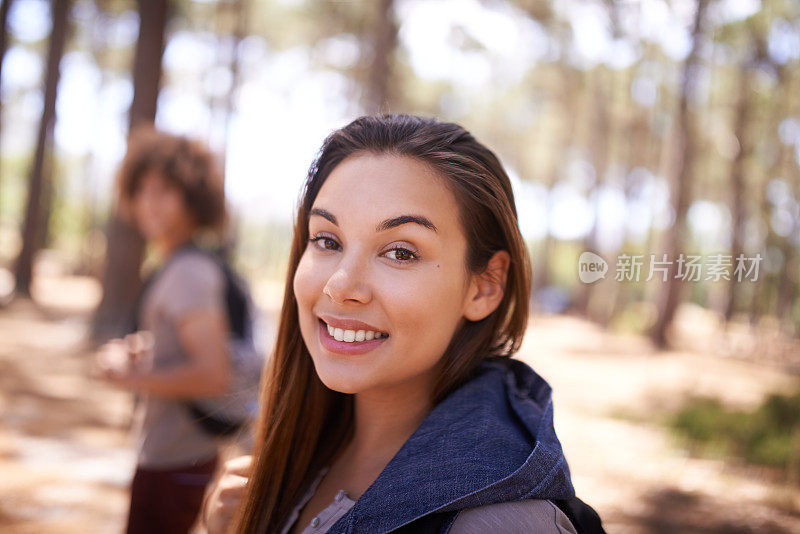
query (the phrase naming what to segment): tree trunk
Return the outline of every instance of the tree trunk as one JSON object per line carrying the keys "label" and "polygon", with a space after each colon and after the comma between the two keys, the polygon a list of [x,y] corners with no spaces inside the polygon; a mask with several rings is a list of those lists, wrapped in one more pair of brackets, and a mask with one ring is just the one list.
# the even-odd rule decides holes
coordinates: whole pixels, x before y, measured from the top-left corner
{"label": "tree trunk", "polygon": [[168,14],[168,0],[138,0],[140,20],[139,33],[133,67],[133,77],[134,91],[133,98],[129,112],[129,121],[131,129],[141,122],[151,123],[155,121],[162,69],[161,65],[165,42],[165,33]]}
{"label": "tree trunk", "polygon": [[2,60],[7,49],[8,40],[7,27],[8,14],[13,0],[2,0],[0,7],[0,78],[1,80],[2,68]]}
{"label": "tree trunk", "polygon": [[[2,0],[2,4],[0,4],[0,80],[2,80],[2,64],[7,48],[7,22],[9,10],[13,0]],[[0,124],[2,124],[2,105],[0,102]],[[0,171],[0,184],[2,184],[2,174]]]}
{"label": "tree trunk", "polygon": [[[614,122],[616,118],[614,113],[616,96],[616,75],[613,71],[604,73],[608,76],[603,76],[605,69],[599,65],[595,70],[593,87],[589,88],[593,96],[593,104],[587,107],[593,115],[594,123],[592,127],[589,141],[592,163],[595,173],[595,180],[591,187],[589,195],[594,213],[592,227],[583,240],[582,250],[600,253],[598,240],[599,226],[600,193],[607,177],[611,156],[615,127]],[[591,319],[595,319],[590,312],[590,302],[593,293],[597,291],[598,284],[582,284],[579,289],[577,296],[572,306],[573,311],[577,314]]]}
{"label": "tree trunk", "polygon": [[376,3],[377,7],[376,18],[373,29],[373,37],[372,41],[373,47],[371,64],[368,70],[365,100],[365,109],[368,114],[375,114],[389,111],[391,106],[390,83],[392,68],[393,57],[397,42],[397,26],[393,16],[393,0],[380,0]]}
{"label": "tree trunk", "polygon": [[[639,166],[649,169],[656,168],[658,151],[653,148],[659,148],[660,144],[653,131],[649,121],[649,115],[656,112],[652,109],[646,113],[635,111],[636,107],[632,101],[630,88],[633,76],[632,71],[624,77],[620,89],[619,96],[622,108],[630,110],[630,115],[620,120],[619,133],[617,137],[618,151],[618,161],[625,166],[625,178],[623,184],[625,206],[630,205],[632,193],[631,168]],[[607,279],[598,282],[588,312],[595,322],[604,327],[608,327],[613,317],[626,307],[631,288],[626,284],[617,283],[612,274]],[[618,257],[624,252],[627,236],[627,226],[623,225],[617,247],[607,258],[612,273]],[[647,241],[644,247],[645,251],[651,250]],[[623,139],[627,141],[623,143],[618,140]]]}
{"label": "tree trunk", "polygon": [[[795,216],[793,229],[787,236],[780,240],[780,247],[784,260],[783,268],[778,275],[777,284],[776,315],[779,319],[786,333],[796,336],[800,333],[800,328],[795,316],[796,299],[798,294],[798,276],[800,276],[800,257],[797,252],[799,248],[793,238],[800,235],[800,220]],[[787,157],[782,158],[781,163],[782,170],[780,174],[792,189],[795,198],[800,197],[800,169],[792,157],[792,153],[788,146],[784,145],[783,148]],[[797,111],[796,98],[790,101],[795,104],[789,108],[787,116],[796,116]],[[793,87],[787,84],[785,89],[788,95],[794,94]],[[795,77],[787,77],[790,82]]]}
{"label": "tree trunk", "polygon": [[[103,296],[94,316],[92,328],[92,338],[95,343],[101,343],[111,338],[125,334],[136,299],[141,286],[140,270],[145,248],[144,239],[135,227],[115,212],[108,223],[106,261],[102,282]],[[130,110],[129,121],[131,129],[141,123],[153,123],[155,119],[161,74],[161,66],[164,47],[166,23],[168,16],[168,0],[139,0],[140,27],[133,67],[134,94]]]}
{"label": "tree trunk", "polygon": [[[578,107],[584,81],[581,74],[570,67],[562,64],[558,70],[562,90],[558,105],[560,115],[565,118],[566,124],[559,132],[553,145],[556,156],[543,173],[545,177],[543,184],[547,191],[545,210],[545,233],[540,250],[534,264],[532,286],[532,291],[534,295],[551,284],[550,264],[552,256],[558,244],[550,228],[550,217],[552,210],[552,191],[562,175],[563,170],[562,166],[567,150],[574,141],[578,127],[578,114],[573,111]],[[559,39],[563,39],[562,34],[558,33]],[[544,130],[540,129],[543,135]]]}
{"label": "tree trunk", "polygon": [[[764,251],[782,247],[782,237],[776,234],[770,222],[772,206],[766,194],[766,187],[770,180],[777,176],[788,180],[791,169],[795,165],[792,148],[783,143],[777,143],[777,155],[765,169],[762,186],[757,191],[758,197],[758,216],[767,232],[762,247]],[[783,65],[773,65],[777,72],[778,83],[770,103],[770,107],[763,136],[774,138],[782,119],[794,113],[795,79],[792,70]],[[777,296],[779,276],[760,269],[758,280],[752,283],[752,299],[750,305],[750,323],[754,325],[758,323],[762,316],[773,313],[777,304]],[[765,46],[759,45],[759,61],[765,61],[766,53],[762,51]]]}
{"label": "tree trunk", "polygon": [[42,191],[48,186],[44,183],[46,152],[52,150],[53,129],[55,120],[55,105],[60,71],[59,67],[66,41],[69,0],[54,0],[51,5],[52,15],[52,28],[49,45],[45,77],[44,100],[43,112],[38,131],[36,148],[29,178],[29,189],[22,234],[22,247],[15,265],[15,295],[30,298],[34,257],[41,242],[39,238],[42,227],[43,215],[47,208],[42,201]]}
{"label": "tree trunk", "polygon": [[[247,34],[249,7],[249,0],[234,0],[235,23],[231,58],[230,56],[231,87],[225,98],[224,105],[224,148],[222,152],[223,179],[225,177],[224,170],[226,166],[228,143],[231,122],[236,106],[235,99],[241,78],[239,55],[239,45]],[[235,212],[229,210],[228,219],[221,230],[219,253],[230,261],[237,246],[237,229],[239,221]]]}
{"label": "tree trunk", "polygon": [[231,87],[224,99],[223,107],[224,111],[224,133],[225,149],[223,152],[223,169],[227,150],[227,141],[230,129],[230,123],[236,107],[235,97],[240,83],[240,76],[239,45],[247,34],[247,24],[249,12],[249,0],[233,0],[233,6],[235,21],[232,46],[232,51],[230,59]]}
{"label": "tree trunk", "polygon": [[698,0],[693,26],[691,51],[685,61],[682,72],[675,141],[676,154],[671,197],[675,215],[674,225],[664,233],[664,250],[673,263],[669,266],[667,283],[663,287],[658,299],[658,316],[656,322],[650,332],[650,337],[658,347],[665,347],[667,343],[667,332],[673,320],[680,301],[683,288],[682,280],[676,277],[676,260],[685,247],[687,230],[686,219],[690,198],[691,173],[696,149],[696,143],[688,105],[693,88],[704,21],[708,0]]}
{"label": "tree trunk", "polygon": [[[731,188],[732,236],[731,249],[733,265],[736,265],[736,260],[743,251],[742,239],[745,232],[746,215],[745,210],[745,165],[751,149],[748,137],[748,131],[750,112],[750,97],[749,92],[750,70],[751,66],[747,65],[741,70],[740,77],[739,97],[736,108],[736,115],[734,133],[738,141],[739,149],[734,159],[731,171]],[[728,298],[725,313],[725,319],[730,321],[737,309],[739,288],[741,283],[737,281],[735,276],[730,276]]]}

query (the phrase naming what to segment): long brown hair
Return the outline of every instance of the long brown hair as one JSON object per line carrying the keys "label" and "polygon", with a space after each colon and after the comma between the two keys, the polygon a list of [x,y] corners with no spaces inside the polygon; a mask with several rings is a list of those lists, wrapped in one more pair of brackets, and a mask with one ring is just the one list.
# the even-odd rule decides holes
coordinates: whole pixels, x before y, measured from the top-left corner
{"label": "long brown hair", "polygon": [[460,222],[468,243],[465,267],[469,273],[483,273],[495,251],[506,250],[511,259],[503,298],[497,309],[483,320],[465,323],[454,335],[443,357],[443,370],[433,391],[434,405],[468,379],[481,360],[492,357],[506,357],[518,350],[527,322],[530,285],[530,261],[519,230],[511,183],[497,157],[461,126],[432,119],[406,115],[364,116],[328,135],[309,171],[299,204],[274,355],[264,370],[253,468],[245,494],[234,523],[235,532],[274,532],[286,521],[292,508],[317,471],[328,463],[353,434],[353,396],[328,389],[316,375],[310,355],[301,336],[293,280],[299,261],[307,246],[309,214],[320,188],[334,168],[347,157],[357,153],[390,154],[414,158],[428,165],[444,178],[456,198],[460,211]]}

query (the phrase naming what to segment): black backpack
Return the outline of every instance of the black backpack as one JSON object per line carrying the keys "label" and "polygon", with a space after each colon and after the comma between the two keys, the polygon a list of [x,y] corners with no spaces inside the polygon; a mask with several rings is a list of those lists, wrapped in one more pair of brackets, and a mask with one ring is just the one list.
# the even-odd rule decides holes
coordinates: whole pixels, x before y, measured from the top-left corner
{"label": "black backpack", "polygon": [[576,496],[569,499],[553,499],[552,501],[568,518],[575,528],[577,534],[605,534],[600,517],[594,509]]}
{"label": "black backpack", "polygon": [[[568,499],[550,499],[568,518],[578,534],[605,534],[600,517],[590,506],[575,496]],[[449,532],[460,511],[458,510],[427,515],[392,531],[395,534],[441,534]]]}
{"label": "black backpack", "polygon": [[[190,241],[175,250],[160,268],[147,278],[141,288],[135,305],[129,332],[136,332],[139,328],[138,322],[144,294],[173,259],[185,251],[194,251],[199,252],[214,260],[220,268],[224,278],[224,292],[225,308],[230,328],[229,352],[232,357],[232,365],[235,374],[243,374],[244,384],[239,384],[239,395],[247,395],[253,414],[257,408],[257,398],[256,393],[263,357],[255,347],[253,340],[254,316],[254,307],[248,285],[244,279],[236,273],[223,257]],[[232,415],[225,410],[242,400],[227,397],[216,401],[185,401],[185,405],[193,418],[207,434],[220,437],[233,435],[242,430],[252,419],[240,413]]]}

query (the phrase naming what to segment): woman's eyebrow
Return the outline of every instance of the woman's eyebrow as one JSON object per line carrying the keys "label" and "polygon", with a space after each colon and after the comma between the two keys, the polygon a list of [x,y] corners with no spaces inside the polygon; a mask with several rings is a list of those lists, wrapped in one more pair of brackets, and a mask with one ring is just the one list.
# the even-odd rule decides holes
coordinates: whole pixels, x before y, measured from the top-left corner
{"label": "woman's eyebrow", "polygon": [[376,228],[376,232],[380,232],[388,230],[404,224],[413,223],[420,225],[435,232],[438,232],[437,227],[426,217],[418,215],[401,215],[382,221]]}
{"label": "woman's eyebrow", "polygon": [[335,216],[326,210],[319,208],[314,208],[310,211],[309,215],[317,215],[322,217],[327,220],[333,224],[338,226],[338,224]]}
{"label": "woman's eyebrow", "polygon": [[[426,217],[419,215],[400,215],[383,221],[376,226],[376,232],[382,232],[409,223],[414,223],[438,233],[437,227]],[[308,215],[316,215],[321,217],[338,226],[337,219],[333,214],[322,208],[312,208]]]}

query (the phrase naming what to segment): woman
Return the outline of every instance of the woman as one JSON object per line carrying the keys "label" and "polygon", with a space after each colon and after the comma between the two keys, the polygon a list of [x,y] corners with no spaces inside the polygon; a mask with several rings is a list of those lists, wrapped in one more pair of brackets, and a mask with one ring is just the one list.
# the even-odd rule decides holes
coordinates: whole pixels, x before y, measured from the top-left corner
{"label": "woman", "polygon": [[231,372],[227,351],[228,327],[224,304],[224,280],[221,268],[209,255],[189,246],[200,230],[219,227],[225,216],[222,178],[214,158],[204,146],[190,140],[143,128],[133,134],[118,176],[120,210],[135,226],[163,260],[164,266],[142,296],[138,321],[141,331],[123,340],[113,340],[100,349],[98,359],[103,378],[112,384],[139,394],[136,421],[138,440],[137,467],[133,478],[127,533],[187,533],[195,521],[205,490],[216,466],[219,440],[204,432],[187,407],[186,400],[218,396],[227,390]]}
{"label": "woman", "polygon": [[[519,348],[527,322],[530,279],[529,259],[519,230],[510,180],[495,155],[460,126],[412,116],[361,117],[328,137],[311,168],[299,207],[275,352],[265,371],[258,431],[251,467],[237,465],[223,482],[209,503],[208,524],[219,528],[232,500],[241,502],[232,523],[236,532],[300,533],[319,532],[490,532],[576,532],[569,520],[553,502],[574,496],[569,470],[553,428],[550,386],[524,363],[508,358]],[[248,480],[242,496],[232,490],[232,481]]]}

